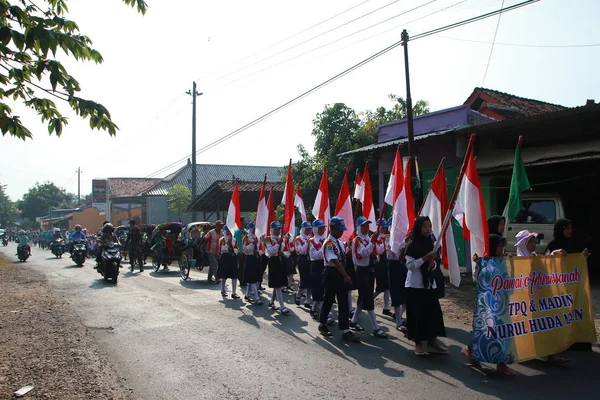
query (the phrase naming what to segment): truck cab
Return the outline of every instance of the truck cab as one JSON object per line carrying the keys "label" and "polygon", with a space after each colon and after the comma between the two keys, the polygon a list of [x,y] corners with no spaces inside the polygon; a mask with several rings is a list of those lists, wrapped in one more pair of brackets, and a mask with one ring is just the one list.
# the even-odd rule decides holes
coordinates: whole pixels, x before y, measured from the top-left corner
{"label": "truck cab", "polygon": [[559,218],[565,218],[565,211],[560,196],[556,193],[524,193],[522,196],[522,205],[521,210],[517,216],[513,221],[507,221],[507,226],[505,230],[505,236],[507,240],[507,253],[516,254],[516,245],[515,235],[522,230],[527,230],[531,232],[535,232],[543,235],[536,247],[536,254],[543,255],[548,242],[552,240],[554,224]]}

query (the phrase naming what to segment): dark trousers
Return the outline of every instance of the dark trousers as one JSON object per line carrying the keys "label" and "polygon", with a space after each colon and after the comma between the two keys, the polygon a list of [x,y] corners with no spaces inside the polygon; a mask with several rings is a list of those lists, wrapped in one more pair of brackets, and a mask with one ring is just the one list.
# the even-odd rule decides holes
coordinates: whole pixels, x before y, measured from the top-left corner
{"label": "dark trousers", "polygon": [[324,324],[327,320],[329,314],[331,310],[335,299],[337,299],[338,309],[338,328],[343,331],[349,329],[349,315],[348,292],[347,286],[344,282],[343,277],[335,267],[326,267],[323,273],[324,293],[324,302],[322,306],[319,321]]}

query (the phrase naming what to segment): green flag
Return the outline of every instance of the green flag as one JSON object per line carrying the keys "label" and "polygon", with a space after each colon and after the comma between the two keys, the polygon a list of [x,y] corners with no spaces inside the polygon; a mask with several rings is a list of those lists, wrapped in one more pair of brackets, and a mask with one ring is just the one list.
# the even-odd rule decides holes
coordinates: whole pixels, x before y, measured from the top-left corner
{"label": "green flag", "polygon": [[520,139],[515,152],[513,167],[513,171],[508,202],[506,208],[506,217],[508,217],[508,222],[514,220],[520,211],[522,206],[521,193],[531,188],[527,175],[524,164],[521,158],[520,149]]}

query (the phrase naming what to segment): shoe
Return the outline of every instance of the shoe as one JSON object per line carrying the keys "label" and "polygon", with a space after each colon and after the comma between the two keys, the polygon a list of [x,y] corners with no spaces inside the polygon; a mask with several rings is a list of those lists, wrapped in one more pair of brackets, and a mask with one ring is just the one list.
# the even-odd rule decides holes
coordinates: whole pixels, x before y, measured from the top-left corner
{"label": "shoe", "polygon": [[296,297],[295,300],[295,304],[298,306],[300,306],[301,302],[300,303],[300,298]]}
{"label": "shoe", "polygon": [[290,314],[290,310],[285,307],[282,310],[281,308],[281,312],[283,315],[287,315]]}
{"label": "shoe", "polygon": [[357,323],[350,322],[349,324],[350,328],[358,332],[364,332],[364,328],[363,328]]}
{"label": "shoe", "polygon": [[320,334],[326,337],[332,336],[331,332],[329,330],[326,325],[322,324],[321,323],[318,327],[318,330]]}
{"label": "shoe", "polygon": [[332,325],[336,322],[332,319],[334,318],[328,317],[327,319],[327,323],[325,324],[330,325]]}
{"label": "shoe", "polygon": [[347,342],[352,342],[356,343],[360,342],[360,340],[357,335],[350,331],[349,331],[342,333],[342,340],[346,341]]}
{"label": "shoe", "polygon": [[140,273],[145,271],[144,270],[143,268],[140,268]]}
{"label": "shoe", "polygon": [[392,312],[392,311],[388,309],[384,309],[382,313],[384,315],[392,317],[395,314],[393,313]]}
{"label": "shoe", "polygon": [[387,339],[388,337],[388,335],[380,329],[377,329],[379,330],[373,332],[373,336],[374,336],[378,338]]}
{"label": "shoe", "polygon": [[233,299],[240,299],[240,296],[234,293],[231,295],[232,300]]}
{"label": "shoe", "polygon": [[250,302],[251,300],[248,296],[244,296],[244,300]]}
{"label": "shoe", "polygon": [[226,291],[221,291],[222,298],[223,297],[227,297],[227,295]]}
{"label": "shoe", "polygon": [[263,305],[262,299],[261,301],[260,299],[258,300],[253,304],[259,305]]}

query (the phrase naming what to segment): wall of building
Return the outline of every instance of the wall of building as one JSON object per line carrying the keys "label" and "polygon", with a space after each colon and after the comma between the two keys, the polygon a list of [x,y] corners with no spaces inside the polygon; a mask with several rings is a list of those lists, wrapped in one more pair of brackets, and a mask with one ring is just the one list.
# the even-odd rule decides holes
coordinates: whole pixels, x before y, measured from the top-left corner
{"label": "wall of building", "polygon": [[[105,214],[100,214],[97,208],[91,207],[77,212],[73,212],[72,217],[69,221],[68,226],[69,230],[73,230],[76,225],[80,225],[84,228],[88,230],[88,232],[94,233],[100,230],[103,222],[107,219]],[[110,220],[115,226],[122,225],[126,225],[130,219],[141,219],[141,208],[136,208],[131,210],[131,214],[129,211],[121,211],[112,213]]]}

